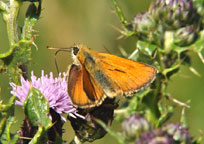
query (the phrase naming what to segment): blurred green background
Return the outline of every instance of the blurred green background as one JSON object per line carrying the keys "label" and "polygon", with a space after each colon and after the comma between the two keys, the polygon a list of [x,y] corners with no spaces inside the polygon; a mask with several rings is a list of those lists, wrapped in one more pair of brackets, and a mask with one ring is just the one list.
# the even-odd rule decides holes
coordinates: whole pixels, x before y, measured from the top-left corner
{"label": "blurred green background", "polygon": [[[117,39],[121,34],[112,27],[120,28],[120,23],[119,19],[115,13],[113,5],[110,0],[103,0],[99,1],[93,0],[70,0],[46,1],[44,0],[42,5],[43,7],[41,17],[36,26],[37,34],[36,42],[38,49],[34,47],[32,52],[33,59],[31,63],[30,71],[33,70],[36,76],[40,76],[41,70],[45,70],[45,73],[54,72],[55,76],[57,75],[56,68],[54,62],[54,51],[46,49],[46,46],[64,47],[68,47],[78,43],[84,44],[93,49],[99,51],[107,52],[106,49],[113,54],[120,55],[119,46],[124,48],[130,54],[135,48],[135,38],[121,39]],[[183,66],[178,74],[171,79],[168,90],[175,98],[184,102],[190,99],[191,103],[190,104],[191,108],[186,110],[187,121],[190,129],[191,135],[196,137],[200,136],[199,129],[204,130],[204,64],[202,64],[197,55],[193,53],[189,53],[192,57],[192,66],[203,76],[198,77],[191,73],[187,67]],[[137,13],[146,11],[151,3],[151,0],[140,1],[130,0],[120,0],[119,4],[129,22]],[[1,89],[0,98],[3,102],[7,102],[10,95],[10,87],[8,83],[8,76],[0,74],[0,85]],[[8,48],[8,42],[6,26],[2,19],[0,21],[0,52],[5,52]],[[68,64],[72,63],[70,53],[62,52],[57,57],[58,66],[61,72],[67,71]],[[14,133],[19,128],[24,116],[22,109],[16,106],[16,124],[13,129]],[[74,133],[68,121],[64,126],[65,131],[64,138],[68,142],[73,138]],[[103,139],[95,141],[94,144],[117,143],[114,138],[107,134]],[[19,19],[19,26],[22,26],[26,8],[28,3],[21,8]],[[179,121],[181,110],[181,108],[177,107],[174,117],[169,121],[174,122]],[[112,126],[113,129],[118,129],[118,123],[114,122]]]}

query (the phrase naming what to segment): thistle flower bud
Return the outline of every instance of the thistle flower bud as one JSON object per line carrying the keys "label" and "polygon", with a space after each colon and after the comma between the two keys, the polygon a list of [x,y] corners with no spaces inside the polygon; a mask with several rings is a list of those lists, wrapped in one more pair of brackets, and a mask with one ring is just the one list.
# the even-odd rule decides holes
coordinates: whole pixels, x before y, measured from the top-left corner
{"label": "thistle flower bud", "polygon": [[170,135],[172,136],[174,140],[181,143],[185,143],[187,144],[192,142],[192,138],[189,133],[187,128],[185,128],[180,124],[175,124],[171,123],[173,124],[168,124],[164,127],[162,128],[164,132],[165,131]]}
{"label": "thistle flower bud", "polygon": [[122,124],[122,128],[123,134],[127,140],[133,140],[138,137],[141,132],[143,132],[151,130],[152,127],[148,121],[143,117],[140,115],[136,114],[124,120]]}
{"label": "thistle flower bud", "polygon": [[177,144],[175,143],[182,144],[189,144],[193,142],[191,137],[187,129],[185,128],[180,124],[167,124],[167,125],[161,128],[159,128],[141,133],[140,132],[140,136],[138,136],[135,142],[137,144]]}
{"label": "thistle flower bud", "polygon": [[173,138],[167,133],[163,131],[160,129],[156,129],[156,130],[143,133],[141,135],[138,139],[137,138],[135,143],[138,144],[173,144],[174,142]]}
{"label": "thistle flower bud", "polygon": [[197,17],[198,16],[194,7],[193,8],[193,4],[192,0],[157,0],[152,6],[150,9],[150,13],[155,17],[155,19],[164,25],[164,28],[168,30],[176,29],[192,23]]}
{"label": "thistle flower bud", "polygon": [[162,34],[163,30],[161,26],[160,28],[160,25],[156,24],[152,16],[147,12],[145,13],[141,13],[137,15],[133,18],[132,25],[133,29],[135,32],[138,38],[142,40],[149,41],[155,43],[160,44],[162,37],[163,39]]}
{"label": "thistle flower bud", "polygon": [[132,25],[133,23],[133,29],[138,32],[142,32],[145,33],[142,31],[148,31],[148,32],[154,28],[155,27],[155,23],[153,18],[150,16],[148,12],[144,12],[146,13],[141,13],[137,15],[133,18]]}
{"label": "thistle flower bud", "polygon": [[195,41],[198,36],[198,30],[196,29],[198,29],[195,25],[191,25],[189,26],[183,27],[177,30],[176,31],[174,34],[174,43],[179,46],[185,46],[189,45]]}
{"label": "thistle flower bud", "polygon": [[189,144],[193,142],[191,137],[187,129],[185,128],[180,124],[167,124],[167,125],[161,128],[155,129],[152,131],[142,133],[138,139],[136,139],[136,144],[171,144],[176,143]]}

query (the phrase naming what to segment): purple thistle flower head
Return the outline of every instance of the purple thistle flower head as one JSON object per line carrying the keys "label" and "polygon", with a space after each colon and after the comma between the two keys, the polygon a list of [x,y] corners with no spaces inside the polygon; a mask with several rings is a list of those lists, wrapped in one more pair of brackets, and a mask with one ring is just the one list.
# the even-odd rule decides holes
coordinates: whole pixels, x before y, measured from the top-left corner
{"label": "purple thistle flower head", "polygon": [[190,143],[192,142],[192,138],[187,128],[185,128],[182,124],[178,123],[177,124],[171,123],[167,124],[167,125],[163,127],[163,131],[166,131],[168,134],[172,136],[175,141],[177,141],[185,143]]}
{"label": "purple thistle flower head", "polygon": [[141,132],[145,132],[150,130],[152,129],[152,125],[142,116],[138,114],[135,114],[131,116],[123,121],[122,126],[123,134],[127,140],[131,140],[130,141],[135,139],[135,138],[139,137],[139,136]]}
{"label": "purple thistle flower head", "polygon": [[142,133],[141,133],[140,137],[137,138],[139,139],[136,139],[136,144],[174,144],[175,142],[171,136],[167,133],[166,132],[161,130],[162,129],[154,129],[153,131],[149,131]]}
{"label": "purple thistle flower head", "polygon": [[199,16],[196,11],[193,4],[193,0],[156,0],[150,9],[150,13],[152,14],[154,18],[158,20],[158,22],[162,23],[162,24],[166,30],[174,30],[185,26],[190,25],[194,23],[194,21],[199,21]]}
{"label": "purple thistle flower head", "polygon": [[16,105],[23,106],[24,101],[27,97],[31,85],[40,91],[48,101],[49,103],[49,107],[51,108],[59,114],[63,120],[67,120],[62,116],[63,113],[67,113],[70,116],[74,118],[76,118],[76,116],[80,116],[81,115],[77,114],[77,109],[72,105],[68,95],[67,92],[67,83],[65,79],[65,73],[63,73],[63,78],[60,72],[59,76],[57,78],[53,78],[53,74],[54,73],[50,72],[50,76],[46,75],[44,75],[44,71],[42,71],[42,75],[41,78],[37,78],[34,74],[35,73],[31,72],[31,81],[25,80],[22,76],[21,79],[21,86],[19,86],[14,83],[10,83],[13,89],[12,88],[11,94],[15,95],[18,99],[16,102]]}

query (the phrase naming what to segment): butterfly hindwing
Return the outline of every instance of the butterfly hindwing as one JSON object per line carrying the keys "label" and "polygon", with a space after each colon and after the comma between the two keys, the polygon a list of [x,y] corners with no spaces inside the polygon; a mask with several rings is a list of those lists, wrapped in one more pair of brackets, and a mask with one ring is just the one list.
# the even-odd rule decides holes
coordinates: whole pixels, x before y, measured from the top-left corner
{"label": "butterfly hindwing", "polygon": [[82,108],[86,108],[95,106],[100,104],[103,100],[103,93],[102,89],[98,88],[95,87],[97,86],[92,79],[91,81],[89,75],[87,72],[84,68],[73,64],[73,66],[72,64],[69,71],[68,82],[68,93],[70,97],[73,104],[74,105]]}

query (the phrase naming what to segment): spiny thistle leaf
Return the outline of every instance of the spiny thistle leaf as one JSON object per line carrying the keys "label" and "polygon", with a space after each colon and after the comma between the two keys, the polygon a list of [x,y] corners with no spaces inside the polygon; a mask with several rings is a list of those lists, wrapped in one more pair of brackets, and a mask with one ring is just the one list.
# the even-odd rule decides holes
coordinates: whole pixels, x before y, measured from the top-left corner
{"label": "spiny thistle leaf", "polygon": [[30,121],[31,125],[36,126],[41,125],[45,128],[47,129],[48,128],[52,125],[51,121],[48,116],[49,112],[49,106],[48,102],[39,90],[38,90],[33,87],[31,87],[28,94],[27,98],[24,102],[24,109],[25,113],[28,117],[29,121]]}

